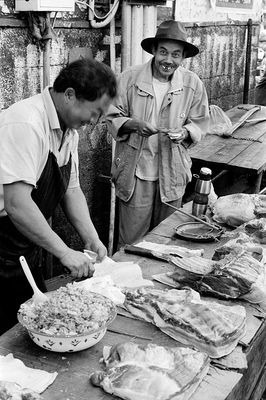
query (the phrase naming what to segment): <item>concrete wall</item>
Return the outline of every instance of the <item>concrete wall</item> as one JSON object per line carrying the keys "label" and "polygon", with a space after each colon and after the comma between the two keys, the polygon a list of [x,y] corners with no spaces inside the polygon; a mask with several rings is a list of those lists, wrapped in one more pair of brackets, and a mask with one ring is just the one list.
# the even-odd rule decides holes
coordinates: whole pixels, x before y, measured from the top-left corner
{"label": "concrete wall", "polygon": [[[198,23],[203,21],[206,22],[221,22],[228,21],[226,22],[243,21],[247,21],[248,17],[255,21],[259,21],[261,16],[262,9],[264,6],[265,0],[260,0],[246,1],[247,4],[253,4],[252,8],[240,8],[234,7],[230,9],[229,6],[225,8],[217,7],[218,1],[216,0],[176,0],[175,3],[175,12],[176,18],[183,22],[189,21]],[[227,0],[223,0],[224,5],[226,5],[226,1],[233,3],[236,3],[236,1]],[[238,1],[239,5],[241,6],[242,1]]]}
{"label": "concrete wall", "polygon": [[[200,55],[186,61],[186,66],[196,72],[205,83],[209,98],[210,104],[217,104],[225,110],[243,102],[244,85],[248,83],[248,102],[252,103],[255,84],[255,77],[259,29],[259,22],[253,21],[250,54],[251,62],[249,70],[250,76],[247,83],[245,76],[247,41],[247,23],[249,16],[239,19],[233,20],[223,15],[224,19],[214,17],[210,8],[210,0],[186,0],[187,6],[183,6],[177,19],[182,20],[187,28],[189,39],[200,48]],[[40,92],[43,82],[43,47],[29,29],[28,22],[25,14],[14,13],[14,0],[0,0],[0,109],[4,109],[14,102]],[[100,175],[109,176],[111,161],[111,140],[107,132],[104,121],[94,129],[80,132],[80,171],[81,185],[85,193],[94,223],[104,243],[108,245],[110,184],[101,180]],[[75,13],[59,14],[53,23],[56,36],[51,40],[50,63],[50,78],[51,84],[59,71],[68,61],[69,54],[72,49],[89,46],[95,58],[110,65],[109,46],[110,39],[109,32],[109,27],[98,29],[91,29],[87,16],[87,12],[76,7]],[[53,217],[53,226],[57,233],[73,248],[82,249],[82,243],[65,221],[59,208]],[[120,33],[121,21],[119,12],[116,21],[116,38],[117,46],[116,73],[120,73]],[[164,7],[158,7],[158,23],[172,17],[172,10]],[[179,0],[175,4],[182,5],[183,0]],[[108,4],[108,0],[103,0],[99,2]],[[202,6],[205,11],[201,14]]]}

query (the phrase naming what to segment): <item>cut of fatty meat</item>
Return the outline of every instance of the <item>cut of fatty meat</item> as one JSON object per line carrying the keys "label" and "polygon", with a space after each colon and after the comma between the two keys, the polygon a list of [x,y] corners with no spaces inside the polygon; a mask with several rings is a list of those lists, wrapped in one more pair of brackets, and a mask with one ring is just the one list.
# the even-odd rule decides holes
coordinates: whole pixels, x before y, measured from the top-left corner
{"label": "cut of fatty meat", "polygon": [[133,315],[155,325],[166,334],[183,344],[188,345],[208,354],[211,358],[219,358],[231,353],[246,332],[246,312],[244,307],[238,305],[230,306],[226,306],[215,301],[203,301],[198,293],[192,289],[176,290],[177,289],[165,290],[149,289],[142,288],[134,291],[125,291],[126,299],[124,304],[127,310]]}
{"label": "cut of fatty meat", "polygon": [[240,227],[234,231],[234,237],[222,245],[217,247],[216,248],[211,260],[219,261],[225,258],[228,260],[236,257],[244,252],[250,253],[253,257],[259,261],[262,261],[263,257],[263,249],[261,245],[250,236],[244,232],[239,232]]}
{"label": "cut of fatty meat", "polygon": [[153,278],[161,282],[180,289],[189,287],[202,294],[227,299],[243,299],[251,303],[262,303],[266,298],[266,280],[265,265],[253,257],[251,253],[242,250],[242,253],[231,253],[219,261],[210,260],[196,257],[187,259],[176,259],[174,264],[177,268],[176,271],[153,276]]}
{"label": "cut of fatty meat", "polygon": [[93,385],[100,386],[107,392],[128,400],[186,400],[190,398],[208,372],[209,366],[209,357],[205,354],[193,349],[182,347],[167,347],[150,344],[144,346],[131,342],[125,342],[109,347],[105,346],[103,350],[103,361],[105,365],[105,370],[94,373],[90,379]]}
{"label": "cut of fatty meat", "polygon": [[266,195],[255,194],[237,193],[219,197],[212,205],[211,208],[213,215],[213,220],[220,223],[226,224],[232,227],[237,227],[255,218],[262,218],[266,217]]}
{"label": "cut of fatty meat", "polygon": [[266,244],[266,218],[255,218],[241,225],[232,232],[231,234],[235,236],[240,234],[243,233],[248,236],[250,240],[254,243]]}

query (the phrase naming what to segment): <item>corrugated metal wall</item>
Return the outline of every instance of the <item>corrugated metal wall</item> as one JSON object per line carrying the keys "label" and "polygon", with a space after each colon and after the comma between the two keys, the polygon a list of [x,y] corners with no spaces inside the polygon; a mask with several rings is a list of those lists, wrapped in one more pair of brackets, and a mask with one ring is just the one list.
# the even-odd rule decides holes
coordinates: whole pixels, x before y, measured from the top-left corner
{"label": "corrugated metal wall", "polygon": [[[230,23],[224,22],[208,23],[197,25],[185,23],[192,43],[196,45],[200,48],[200,52],[198,56],[187,60],[186,66],[198,74],[203,81],[207,90],[210,104],[215,104],[226,110],[238,104],[243,102],[245,78],[245,71],[247,59],[247,51],[248,23],[235,21]],[[257,55],[259,32],[260,27],[258,22],[251,25],[251,40],[249,88],[248,102],[252,103],[254,99],[255,78],[257,63]]]}

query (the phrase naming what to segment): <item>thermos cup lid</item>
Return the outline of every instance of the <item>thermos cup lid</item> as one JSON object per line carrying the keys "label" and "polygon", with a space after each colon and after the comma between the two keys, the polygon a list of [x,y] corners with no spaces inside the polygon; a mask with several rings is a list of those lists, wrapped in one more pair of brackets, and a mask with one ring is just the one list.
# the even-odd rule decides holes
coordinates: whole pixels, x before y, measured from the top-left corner
{"label": "thermos cup lid", "polygon": [[211,169],[210,169],[206,167],[202,167],[200,171],[200,178],[204,180],[210,180],[211,178],[212,173]]}

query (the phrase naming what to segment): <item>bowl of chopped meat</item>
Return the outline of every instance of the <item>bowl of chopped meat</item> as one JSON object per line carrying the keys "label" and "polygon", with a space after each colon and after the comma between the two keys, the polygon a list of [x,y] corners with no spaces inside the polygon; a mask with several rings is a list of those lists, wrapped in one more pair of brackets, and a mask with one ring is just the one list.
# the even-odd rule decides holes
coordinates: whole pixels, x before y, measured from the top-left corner
{"label": "bowl of chopped meat", "polygon": [[48,300],[42,303],[35,305],[31,299],[22,304],[18,312],[18,320],[22,326],[26,328],[31,339],[39,346],[47,350],[57,352],[75,352],[86,349],[93,346],[103,338],[109,325],[113,322],[117,314],[116,307],[113,302],[103,295],[89,291],[83,288],[75,287],[71,282],[65,287],[61,287],[55,291],[46,293]]}

